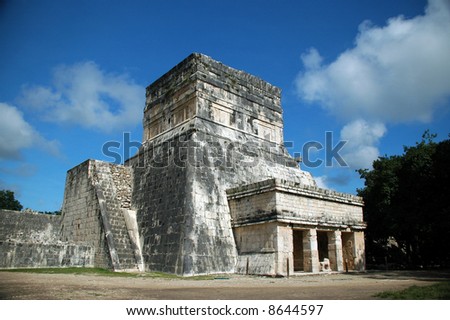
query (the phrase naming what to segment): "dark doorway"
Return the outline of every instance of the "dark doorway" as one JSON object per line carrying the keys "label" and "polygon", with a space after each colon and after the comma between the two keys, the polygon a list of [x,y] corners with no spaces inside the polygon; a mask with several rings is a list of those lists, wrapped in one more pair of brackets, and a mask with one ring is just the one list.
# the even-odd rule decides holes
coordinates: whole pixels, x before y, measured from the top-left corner
{"label": "dark doorway", "polygon": [[293,230],[293,246],[294,268],[294,272],[300,271],[304,271],[304,263],[303,242],[303,231],[301,230]]}
{"label": "dark doorway", "polygon": [[326,231],[317,231],[318,250],[319,256],[319,261],[324,261],[325,258],[329,259],[328,246],[328,235]]}

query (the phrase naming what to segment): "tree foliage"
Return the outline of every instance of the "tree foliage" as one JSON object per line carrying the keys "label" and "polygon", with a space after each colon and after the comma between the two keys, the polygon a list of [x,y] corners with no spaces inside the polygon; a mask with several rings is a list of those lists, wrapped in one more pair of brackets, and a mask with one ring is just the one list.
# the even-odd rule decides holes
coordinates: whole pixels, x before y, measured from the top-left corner
{"label": "tree foliage", "polygon": [[404,153],[400,156],[384,156],[374,161],[372,170],[358,170],[361,177],[365,179],[365,187],[358,190],[358,194],[365,200],[364,217],[368,225],[366,232],[367,259],[368,263],[379,264],[389,262],[408,267],[421,266],[450,265],[450,140],[445,140],[438,143],[434,142],[435,136],[426,131],[422,137],[421,141],[410,147],[404,147]]}
{"label": "tree foliage", "polygon": [[14,210],[21,211],[23,207],[18,200],[15,199],[14,192],[9,190],[0,190],[0,209]]}

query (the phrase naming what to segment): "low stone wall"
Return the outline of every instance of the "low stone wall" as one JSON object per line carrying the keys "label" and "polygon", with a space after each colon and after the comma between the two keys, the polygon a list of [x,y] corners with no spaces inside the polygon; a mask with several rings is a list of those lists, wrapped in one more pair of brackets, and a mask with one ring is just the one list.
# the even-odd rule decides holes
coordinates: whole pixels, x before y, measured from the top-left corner
{"label": "low stone wall", "polygon": [[67,267],[71,266],[82,267],[89,267],[93,266],[94,256],[94,248],[88,245],[80,244],[81,245],[70,244],[59,240],[59,231],[61,218],[58,216],[53,216],[4,210],[0,210],[0,268],[18,268],[57,267]]}
{"label": "low stone wall", "polygon": [[0,241],[19,242],[47,243],[57,241],[59,240],[59,232],[61,217],[41,214],[4,210],[0,210]]}
{"label": "low stone wall", "polygon": [[54,267],[93,267],[93,261],[94,251],[92,247],[88,246],[68,244],[63,242],[55,244],[43,243],[9,242],[5,241],[0,241],[0,268],[8,269],[11,268],[31,268]]}

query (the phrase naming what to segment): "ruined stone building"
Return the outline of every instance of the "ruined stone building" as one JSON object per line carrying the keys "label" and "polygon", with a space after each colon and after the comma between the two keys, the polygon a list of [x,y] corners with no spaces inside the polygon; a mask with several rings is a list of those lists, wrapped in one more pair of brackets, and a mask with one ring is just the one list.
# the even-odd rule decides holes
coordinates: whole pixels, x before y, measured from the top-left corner
{"label": "ruined stone building", "polygon": [[89,160],[68,171],[61,217],[52,222],[50,239],[37,245],[42,255],[26,262],[16,244],[26,242],[19,236],[7,236],[0,230],[0,263],[5,267],[59,265],[79,265],[104,267],[119,271],[159,271],[184,275],[216,273],[238,273],[272,275],[285,275],[297,272],[318,272],[322,270],[364,270],[364,225],[362,213],[362,200],[358,197],[319,188],[310,174],[300,169],[298,164],[288,153],[283,144],[283,125],[280,89],[254,76],[231,68],[200,54],[192,54],[147,88],[143,122],[144,130],[142,145],[137,154],[122,165]]}

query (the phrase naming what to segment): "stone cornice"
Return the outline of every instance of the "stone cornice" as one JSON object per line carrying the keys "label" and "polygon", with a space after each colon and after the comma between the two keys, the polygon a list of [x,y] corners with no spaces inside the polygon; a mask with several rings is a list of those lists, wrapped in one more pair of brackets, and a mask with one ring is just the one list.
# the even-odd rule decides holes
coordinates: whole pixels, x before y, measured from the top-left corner
{"label": "stone cornice", "polygon": [[362,207],[364,204],[362,198],[354,195],[334,191],[313,186],[306,185],[276,178],[266,180],[229,189],[227,191],[228,199],[237,199],[250,196],[256,194],[272,191],[282,192],[329,201],[343,203]]}

